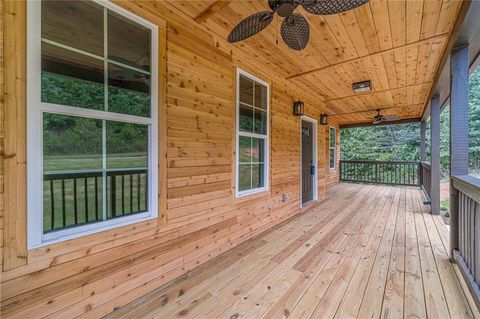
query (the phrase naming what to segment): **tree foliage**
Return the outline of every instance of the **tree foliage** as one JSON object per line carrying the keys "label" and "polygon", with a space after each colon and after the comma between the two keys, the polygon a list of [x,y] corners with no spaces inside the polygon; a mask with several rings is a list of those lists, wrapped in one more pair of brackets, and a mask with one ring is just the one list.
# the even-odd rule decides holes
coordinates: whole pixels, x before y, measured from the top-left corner
{"label": "tree foliage", "polygon": [[[348,129],[341,130],[341,156],[342,160],[419,160],[419,147],[420,125],[417,123],[405,124],[383,126],[377,126]],[[469,103],[470,101],[469,116],[469,160],[470,172],[475,175],[479,175],[480,169],[480,67],[470,77]],[[448,104],[441,114],[440,120],[441,122],[440,150],[441,172],[442,178],[448,178],[450,161],[450,107]],[[430,161],[430,147],[431,143],[430,132],[430,120],[427,121],[426,142],[426,160]]]}

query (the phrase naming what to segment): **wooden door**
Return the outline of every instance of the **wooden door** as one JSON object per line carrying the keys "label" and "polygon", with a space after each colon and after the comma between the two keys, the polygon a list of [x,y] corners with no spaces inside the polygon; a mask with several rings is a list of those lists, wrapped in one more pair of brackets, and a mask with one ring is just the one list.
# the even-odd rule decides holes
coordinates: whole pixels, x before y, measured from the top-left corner
{"label": "wooden door", "polygon": [[314,147],[313,142],[314,140],[313,123],[306,121],[302,120],[302,186],[302,203],[306,203],[313,200],[313,191],[315,171],[314,160]]}

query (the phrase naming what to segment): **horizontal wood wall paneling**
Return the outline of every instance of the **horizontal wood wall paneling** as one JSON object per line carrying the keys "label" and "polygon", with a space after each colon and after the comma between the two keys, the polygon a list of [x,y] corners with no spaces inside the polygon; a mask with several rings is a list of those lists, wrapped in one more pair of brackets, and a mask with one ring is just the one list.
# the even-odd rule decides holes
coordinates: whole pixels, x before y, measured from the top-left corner
{"label": "horizontal wood wall paneling", "polygon": [[[292,115],[293,101],[300,100],[305,102],[306,114],[316,119],[325,111],[325,104],[312,92],[306,92],[303,87],[285,80],[278,68],[258,67],[258,62],[244,55],[204,27],[192,22],[190,17],[178,11],[179,2],[132,2],[116,1],[119,5],[159,25],[161,41],[160,60],[163,64],[160,70],[159,132],[161,137],[159,147],[160,156],[159,183],[160,212],[158,220],[140,223],[28,251],[28,260],[2,273],[2,316],[37,317],[71,317],[76,316],[97,317],[105,314],[189,271],[218,255],[300,212],[299,179],[300,174],[299,157],[300,120]],[[270,191],[239,199],[234,198],[234,184],[235,95],[234,74],[237,66],[254,74],[271,84]],[[324,129],[319,126],[319,187],[319,199],[325,199],[324,176]],[[191,14],[197,14],[214,3],[203,1],[186,5]],[[5,132],[10,137],[18,138],[24,148],[25,136],[16,132]],[[24,33],[9,40],[24,45]],[[24,9],[15,8],[16,17],[25,14]],[[6,68],[11,71],[13,66],[24,66],[22,60]],[[282,194],[288,194],[289,200],[282,203]],[[25,111],[16,114],[21,120],[25,118]],[[24,177],[26,167],[20,167],[21,174],[15,174]],[[269,61],[271,57],[263,57],[260,61]],[[25,240],[21,247],[26,250]]]}

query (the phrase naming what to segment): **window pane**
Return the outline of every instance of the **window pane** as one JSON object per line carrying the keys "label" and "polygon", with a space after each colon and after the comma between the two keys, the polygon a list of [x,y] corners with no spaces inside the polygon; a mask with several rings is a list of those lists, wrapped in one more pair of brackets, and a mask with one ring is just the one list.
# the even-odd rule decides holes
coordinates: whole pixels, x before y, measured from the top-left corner
{"label": "window pane", "polygon": [[110,219],[148,211],[148,185],[147,170],[122,170],[120,171],[108,171],[107,176],[107,219]]}
{"label": "window pane", "polygon": [[144,27],[128,19],[113,12],[109,11],[108,14],[108,55],[109,59],[141,69],[146,71],[150,71],[151,59],[150,60],[151,44],[151,30]]}
{"label": "window pane", "polygon": [[132,115],[148,117],[150,116],[150,76],[136,71],[118,66],[113,64],[108,64],[109,82],[108,111],[113,112]]}
{"label": "window pane", "polygon": [[103,61],[96,59],[51,45],[42,43],[42,101],[51,103],[100,110],[104,110],[104,86]]}
{"label": "window pane", "polygon": [[249,132],[253,132],[253,108],[242,104],[240,104],[240,115],[239,122],[240,130],[243,131]]}
{"label": "window pane", "polygon": [[251,164],[239,164],[239,168],[238,187],[239,191],[243,191],[251,189]]}
{"label": "window pane", "polygon": [[330,129],[330,147],[335,147],[336,139],[335,129]]}
{"label": "window pane", "polygon": [[107,121],[106,126],[107,146],[106,144],[107,154],[107,169],[124,169],[139,168],[146,169],[148,165],[148,126],[136,124]]}
{"label": "window pane", "polygon": [[45,113],[43,117],[43,137],[44,169],[45,173],[60,171],[84,170],[89,169],[102,169],[102,121],[93,119],[52,114]]}
{"label": "window pane", "polygon": [[253,164],[252,167],[252,189],[264,187],[264,164]]}
{"label": "window pane", "polygon": [[478,178],[480,178],[480,67],[477,67],[470,77],[469,110],[469,174]]}
{"label": "window pane", "polygon": [[263,110],[267,110],[267,88],[264,86],[257,83],[255,83],[255,107],[265,109]]}
{"label": "window pane", "polygon": [[253,100],[253,90],[254,84],[253,80],[247,78],[242,75],[240,77],[240,88],[239,86],[240,101],[241,103],[245,103],[249,105],[254,105]]}
{"label": "window pane", "polygon": [[265,160],[265,155],[264,157],[265,151],[265,141],[262,139],[252,138],[252,152],[251,150],[252,158],[252,162],[257,163],[262,162],[262,164]]}
{"label": "window pane", "polygon": [[248,137],[240,136],[239,139],[239,162],[242,163],[250,163],[252,159],[252,149],[251,151],[252,143],[252,138]]}
{"label": "window pane", "polygon": [[98,221],[102,219],[102,120],[99,120],[45,113],[43,117],[43,134],[44,172],[43,195],[43,229],[44,233],[54,230],[76,225]]}
{"label": "window pane", "polygon": [[258,109],[254,109],[254,132],[260,134],[267,134],[267,115],[266,111],[262,111]]}
{"label": "window pane", "polygon": [[103,57],[104,53],[103,22],[103,8],[99,5],[92,1],[42,1],[42,22],[41,26],[42,32],[42,38],[53,41]]}
{"label": "window pane", "polygon": [[147,180],[148,168],[148,126],[144,125],[107,121],[106,126],[107,146],[106,144],[107,154],[107,218],[113,218],[140,212],[147,211],[148,207],[148,184]]}
{"label": "window pane", "polygon": [[330,149],[330,168],[335,168],[335,151],[332,149]]}

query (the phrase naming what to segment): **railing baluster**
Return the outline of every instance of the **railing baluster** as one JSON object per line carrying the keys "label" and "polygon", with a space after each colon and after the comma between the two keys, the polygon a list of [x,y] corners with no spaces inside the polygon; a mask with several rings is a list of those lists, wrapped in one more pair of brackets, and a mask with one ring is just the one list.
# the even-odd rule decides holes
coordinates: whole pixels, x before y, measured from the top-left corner
{"label": "railing baluster", "polygon": [[74,184],[73,190],[74,208],[74,223],[77,224],[78,224],[78,217],[77,200],[77,180],[75,177],[73,180],[73,186]]}
{"label": "railing baluster", "polygon": [[66,209],[65,192],[65,180],[62,179],[61,186],[62,208],[62,215],[63,227],[67,226],[66,225]]}
{"label": "railing baluster", "polygon": [[112,173],[110,181],[111,183],[111,209],[112,217],[116,217],[116,175],[113,175]]}
{"label": "railing baluster", "polygon": [[54,229],[55,213],[54,193],[53,184],[53,180],[50,180],[50,188],[51,206],[51,228],[49,229]]}
{"label": "railing baluster", "polygon": [[138,208],[137,206],[138,211],[140,211],[140,203],[141,199],[139,198],[141,198],[140,193],[140,174],[138,174],[137,177],[137,204]]}
{"label": "railing baluster", "polygon": [[125,194],[124,175],[121,175],[121,186],[122,190],[121,195],[122,214],[123,216],[125,213]]}
{"label": "railing baluster", "polygon": [[85,209],[85,219],[87,223],[89,222],[88,209],[88,181],[86,177],[84,179],[84,191]]}
{"label": "railing baluster", "polygon": [[133,174],[130,174],[130,213],[133,213]]}

